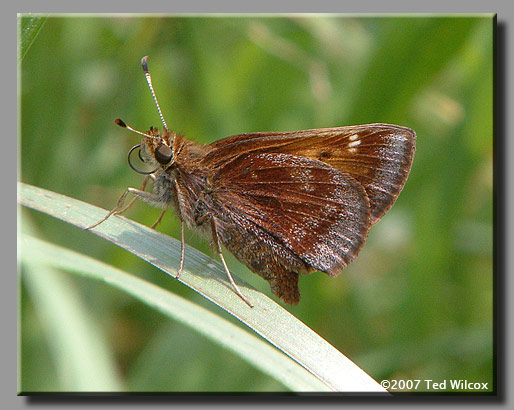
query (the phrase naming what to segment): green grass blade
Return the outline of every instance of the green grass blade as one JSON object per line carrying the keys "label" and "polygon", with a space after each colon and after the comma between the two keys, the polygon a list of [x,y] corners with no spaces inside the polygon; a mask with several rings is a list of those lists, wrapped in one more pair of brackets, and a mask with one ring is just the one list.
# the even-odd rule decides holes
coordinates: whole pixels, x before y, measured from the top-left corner
{"label": "green grass blade", "polygon": [[[367,374],[318,335],[280,306],[263,294],[252,288],[234,275],[234,278],[243,292],[255,306],[250,309],[233,291],[220,264],[194,249],[187,247],[185,269],[179,280],[227,311],[285,353],[315,376],[331,390],[351,392],[384,392],[383,388]],[[116,216],[109,219],[94,229],[93,233],[110,241],[142,258],[170,275],[175,274],[180,261],[180,243],[174,239],[122,217]],[[102,218],[106,211],[68,197],[35,187],[20,183],[18,190],[18,201],[23,205],[51,215],[81,228],[88,226]]]}
{"label": "green grass blade", "polygon": [[[22,239],[22,246],[31,251],[22,253],[24,263],[40,266],[47,266],[76,273],[86,277],[102,281],[125,292],[174,319],[192,328],[217,343],[231,350],[256,367],[282,383],[292,391],[329,391],[328,387],[288,357],[254,335],[211,312],[182,298],[141,279],[91,258],[41,240],[25,235]],[[47,281],[47,274],[39,269],[39,281]],[[53,295],[62,293],[58,290],[54,291]]]}
{"label": "green grass blade", "polygon": [[[23,282],[41,321],[57,372],[59,385],[62,391],[85,392],[99,392],[104,391],[113,392],[125,390],[113,356],[100,332],[100,328],[96,323],[67,277],[50,266],[42,264],[37,251],[43,248],[32,242],[29,248],[22,238],[22,246],[31,251],[22,253]],[[20,382],[19,387],[21,393],[31,393]]]}
{"label": "green grass blade", "polygon": [[19,32],[19,48],[18,63],[20,63],[23,59],[30,48],[46,20],[46,17],[29,15],[25,16],[18,16]]}

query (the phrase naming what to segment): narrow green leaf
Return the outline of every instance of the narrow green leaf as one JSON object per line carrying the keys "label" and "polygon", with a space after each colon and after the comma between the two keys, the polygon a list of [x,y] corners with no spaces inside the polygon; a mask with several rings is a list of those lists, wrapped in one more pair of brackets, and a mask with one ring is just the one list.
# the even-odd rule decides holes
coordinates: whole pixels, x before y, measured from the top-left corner
{"label": "narrow green leaf", "polygon": [[[56,368],[58,381],[63,391],[85,392],[116,391],[123,391],[124,387],[117,369],[117,365],[97,325],[67,277],[49,266],[39,263],[41,259],[31,252],[42,248],[31,242],[30,251],[22,253],[23,281],[42,323],[45,334]],[[20,392],[25,393],[23,385],[19,385]]]}
{"label": "narrow green leaf", "polygon": [[18,18],[20,42],[19,47],[18,64],[22,61],[38,34],[47,18],[43,16],[27,15],[20,15]]}
{"label": "narrow green leaf", "polygon": [[[318,335],[276,303],[236,277],[234,278],[243,292],[254,304],[253,308],[248,307],[233,291],[220,264],[192,248],[187,247],[185,269],[179,280],[230,313],[281,350],[314,375],[332,390],[351,392],[385,392],[383,388],[367,374]],[[126,249],[172,276],[176,273],[180,258],[180,243],[174,239],[122,217],[117,216],[109,218],[92,232]],[[82,228],[88,226],[102,218],[106,211],[68,197],[35,187],[19,183],[19,200],[21,204],[48,214]]]}
{"label": "narrow green leaf", "polygon": [[[282,383],[293,391],[329,391],[328,387],[288,357],[254,335],[207,310],[148,282],[91,258],[24,234],[21,243],[23,247],[31,251],[22,253],[23,261],[40,267],[45,265],[79,274],[86,277],[102,281],[124,291],[166,315],[192,328],[217,343],[231,350],[256,367]],[[39,270],[41,281],[46,281],[46,275]],[[53,289],[52,294],[60,293]]]}

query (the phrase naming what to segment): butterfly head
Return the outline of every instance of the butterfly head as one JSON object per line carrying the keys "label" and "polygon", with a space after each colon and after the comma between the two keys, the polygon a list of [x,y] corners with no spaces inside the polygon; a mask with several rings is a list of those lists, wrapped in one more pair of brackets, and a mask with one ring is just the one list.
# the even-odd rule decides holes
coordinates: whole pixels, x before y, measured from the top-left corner
{"label": "butterfly head", "polygon": [[[152,174],[161,168],[164,170],[170,167],[174,163],[173,143],[176,135],[165,128],[161,134],[158,129],[152,127],[145,133],[138,131],[127,125],[122,120],[118,119],[114,122],[120,126],[141,135],[142,136],[141,143],[131,148],[128,155],[128,159],[130,167],[137,172],[143,174]],[[152,166],[153,171],[142,171],[134,167],[131,160],[131,156],[132,152],[139,148],[139,156],[142,161]]]}
{"label": "butterfly head", "polygon": [[165,128],[161,134],[156,128],[151,127],[141,141],[141,157],[144,162],[156,167],[167,168],[173,164],[174,157],[172,148],[175,135]]}

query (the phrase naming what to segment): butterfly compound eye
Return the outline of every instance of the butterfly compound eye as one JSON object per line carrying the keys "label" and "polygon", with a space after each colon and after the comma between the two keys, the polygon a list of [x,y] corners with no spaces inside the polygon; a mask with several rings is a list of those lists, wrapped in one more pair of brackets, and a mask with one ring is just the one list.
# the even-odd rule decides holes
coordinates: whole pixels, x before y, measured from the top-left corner
{"label": "butterfly compound eye", "polygon": [[171,161],[172,157],[172,152],[171,148],[164,144],[161,144],[155,151],[155,158],[159,163],[163,165],[168,163]]}

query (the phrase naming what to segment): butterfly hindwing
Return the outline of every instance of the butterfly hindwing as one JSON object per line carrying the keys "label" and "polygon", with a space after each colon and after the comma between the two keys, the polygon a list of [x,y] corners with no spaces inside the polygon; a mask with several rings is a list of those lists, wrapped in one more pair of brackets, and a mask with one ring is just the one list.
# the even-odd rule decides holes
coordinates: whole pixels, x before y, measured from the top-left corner
{"label": "butterfly hindwing", "polygon": [[[362,185],[351,177],[320,161],[286,154],[266,153],[250,153],[241,155],[226,163],[213,178],[214,206],[226,208],[222,215],[234,215],[236,225],[264,233],[263,237],[272,238],[299,257],[309,267],[335,275],[354,259],[365,242],[369,226],[369,203]],[[277,264],[286,263],[277,253]],[[230,225],[230,221],[225,221],[226,225]],[[223,227],[223,221],[219,225]]]}

